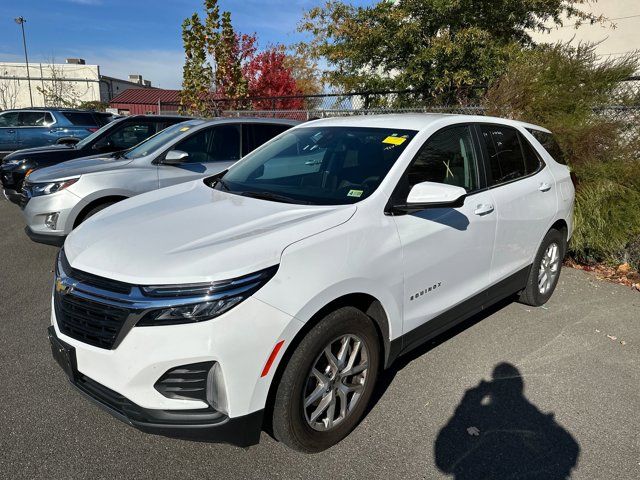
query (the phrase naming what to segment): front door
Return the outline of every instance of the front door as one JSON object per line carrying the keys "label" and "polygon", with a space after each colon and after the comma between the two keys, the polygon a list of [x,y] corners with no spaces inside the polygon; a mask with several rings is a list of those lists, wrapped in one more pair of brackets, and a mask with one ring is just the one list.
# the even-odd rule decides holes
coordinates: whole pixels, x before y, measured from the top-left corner
{"label": "front door", "polygon": [[479,171],[478,152],[474,141],[472,126],[460,125],[438,131],[427,140],[415,157],[398,187],[404,199],[413,185],[426,181],[451,184],[465,188],[469,192],[461,208],[430,208],[419,212],[394,217],[402,246],[404,278],[404,320],[405,348],[438,330],[445,328],[450,318],[441,314],[453,308],[458,316],[481,305],[484,291],[488,285],[496,224],[496,217],[491,195],[486,191],[480,191],[483,185]]}
{"label": "front door", "polygon": [[17,132],[19,112],[7,112],[5,113],[0,113],[0,151],[12,151],[18,148]]}
{"label": "front door", "polygon": [[224,124],[199,130],[175,145],[173,149],[185,152],[189,155],[181,165],[159,165],[159,186],[163,187],[201,178],[215,174],[226,169],[241,158],[240,124]]}

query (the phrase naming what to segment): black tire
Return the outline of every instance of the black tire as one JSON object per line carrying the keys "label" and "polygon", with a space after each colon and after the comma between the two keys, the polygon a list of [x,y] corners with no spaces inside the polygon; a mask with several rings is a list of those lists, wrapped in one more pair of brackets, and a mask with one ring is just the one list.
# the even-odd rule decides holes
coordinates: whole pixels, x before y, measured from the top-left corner
{"label": "black tire", "polygon": [[[554,229],[550,229],[542,241],[534,260],[529,275],[526,286],[519,294],[519,302],[531,306],[540,306],[545,304],[550,298],[554,291],[558,281],[566,248],[566,236],[564,232]],[[559,249],[559,261],[556,274],[546,292],[541,292],[539,287],[538,278],[543,258],[548,247],[555,243]]]}
{"label": "black tire", "polygon": [[110,202],[106,202],[98,205],[92,208],[88,211],[83,214],[75,223],[74,228],[76,227],[89,218],[94,215],[117,202],[112,201]]}
{"label": "black tire", "polygon": [[[287,364],[277,388],[274,399],[272,425],[275,438],[293,449],[308,453],[320,452],[338,443],[355,428],[363,416],[374,389],[380,363],[380,344],[377,331],[371,319],[358,309],[351,307],[343,307],[329,314],[310,330],[296,348]],[[345,335],[355,335],[365,344],[368,357],[368,367],[361,395],[348,415],[337,425],[324,431],[314,430],[307,420],[303,403],[304,395],[308,390],[309,375],[326,346]]]}

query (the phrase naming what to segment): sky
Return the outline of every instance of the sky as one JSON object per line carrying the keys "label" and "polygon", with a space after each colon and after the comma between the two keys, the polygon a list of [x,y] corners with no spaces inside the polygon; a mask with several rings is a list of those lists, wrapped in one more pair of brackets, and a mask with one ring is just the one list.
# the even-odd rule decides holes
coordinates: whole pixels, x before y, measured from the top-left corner
{"label": "sky", "polygon": [[[88,64],[99,64],[102,74],[126,79],[129,74],[141,74],[155,86],[166,88],[180,88],[183,55],[180,24],[195,11],[202,12],[203,0],[0,0],[0,61],[24,61],[20,27],[12,19],[22,15],[27,21],[25,25],[29,60],[47,62],[52,59],[63,64],[65,58],[84,58]],[[275,43],[290,44],[305,38],[295,30],[305,10],[324,3],[323,0],[220,0],[221,9],[230,11],[235,29],[241,33],[257,33],[260,48]],[[374,3],[373,0],[352,0],[354,4]]]}

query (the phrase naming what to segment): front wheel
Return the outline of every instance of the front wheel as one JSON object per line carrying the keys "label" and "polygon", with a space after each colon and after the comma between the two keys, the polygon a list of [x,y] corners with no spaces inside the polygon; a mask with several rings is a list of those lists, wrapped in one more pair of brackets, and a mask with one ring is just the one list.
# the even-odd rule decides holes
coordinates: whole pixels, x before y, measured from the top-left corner
{"label": "front wheel", "polygon": [[533,263],[525,289],[520,293],[519,300],[522,303],[533,306],[540,306],[546,303],[550,298],[557,284],[559,277],[566,246],[566,238],[563,232],[551,228],[542,241]]}
{"label": "front wheel", "polygon": [[353,307],[343,307],[329,314],[310,330],[295,350],[284,371],[275,396],[273,414],[273,431],[275,438],[296,450],[310,453],[324,450],[339,442],[353,430],[362,417],[369,401],[377,378],[380,358],[380,349],[377,331],[369,317]]}

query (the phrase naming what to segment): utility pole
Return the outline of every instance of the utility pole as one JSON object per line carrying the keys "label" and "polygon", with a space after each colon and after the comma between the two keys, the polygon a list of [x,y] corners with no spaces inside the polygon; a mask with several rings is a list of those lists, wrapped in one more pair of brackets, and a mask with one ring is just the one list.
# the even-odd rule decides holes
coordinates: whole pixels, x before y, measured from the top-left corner
{"label": "utility pole", "polygon": [[16,23],[20,25],[22,30],[23,47],[24,49],[26,67],[28,84],[30,100],[31,107],[33,107],[33,102],[31,85],[30,78],[29,65],[27,52],[25,32],[24,28],[24,24],[27,20],[21,16],[14,19]]}

